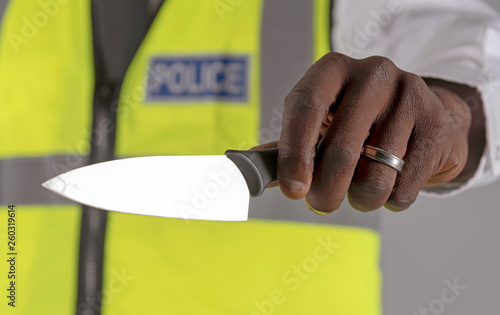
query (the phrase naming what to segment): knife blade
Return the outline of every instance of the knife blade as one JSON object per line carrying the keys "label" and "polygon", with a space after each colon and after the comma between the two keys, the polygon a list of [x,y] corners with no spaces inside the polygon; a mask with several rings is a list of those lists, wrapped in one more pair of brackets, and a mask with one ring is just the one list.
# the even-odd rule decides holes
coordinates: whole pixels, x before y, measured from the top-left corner
{"label": "knife blade", "polygon": [[277,148],[268,149],[247,151],[227,150],[224,155],[202,156],[154,156],[120,159],[86,166],[66,172],[44,182],[42,186],[64,197],[82,204],[100,209],[135,214],[186,219],[227,221],[247,221],[250,196],[255,197],[260,195],[268,184],[276,180]]}

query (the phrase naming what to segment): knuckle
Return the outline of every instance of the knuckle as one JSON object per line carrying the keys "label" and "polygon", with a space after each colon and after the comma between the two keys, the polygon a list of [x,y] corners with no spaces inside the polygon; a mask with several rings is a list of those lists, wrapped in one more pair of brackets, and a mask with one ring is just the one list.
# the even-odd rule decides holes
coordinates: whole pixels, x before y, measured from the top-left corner
{"label": "knuckle", "polygon": [[364,196],[368,198],[379,198],[385,195],[390,192],[391,192],[392,188],[392,184],[385,172],[372,172],[372,174],[367,178],[359,183],[354,184],[361,193],[363,197]]}
{"label": "knuckle", "polygon": [[434,113],[434,115],[428,115],[424,116],[428,130],[428,132],[439,133],[439,135],[445,131],[447,126],[450,121],[449,121],[448,117],[447,117],[441,113]]}
{"label": "knuckle", "polygon": [[316,112],[321,110],[320,101],[318,96],[311,87],[306,86],[304,87],[294,88],[285,98],[285,107],[290,110],[299,114],[307,114]]}
{"label": "knuckle", "polygon": [[429,106],[430,104],[425,81],[415,74],[400,71],[402,72],[395,75],[393,94],[394,102],[387,107],[382,117],[393,119],[397,117],[407,120],[411,125],[419,122],[428,122],[427,116],[433,119],[435,118],[435,111]]}
{"label": "knuckle", "polygon": [[332,142],[323,152],[321,167],[320,171],[326,175],[333,173],[342,174],[348,173],[353,171],[356,165],[359,158],[359,152],[355,152],[350,146],[342,144],[338,142],[334,144]]}
{"label": "knuckle", "polygon": [[380,80],[387,81],[394,77],[396,72],[399,70],[393,62],[389,59],[385,57],[379,56],[373,56],[366,59],[365,58],[365,62],[369,65],[369,75],[374,77]]}
{"label": "knuckle", "polygon": [[422,143],[424,148],[429,148],[442,145],[444,140],[449,141],[449,129],[448,127],[450,123],[449,118],[439,112],[429,113],[430,114],[422,115],[419,119],[418,128],[415,133],[415,141]]}
{"label": "knuckle", "polygon": [[428,99],[428,88],[423,79],[417,75],[416,75],[412,73],[406,73],[405,72],[403,81],[404,79],[406,89],[408,90],[413,99],[418,101],[421,102]]}
{"label": "knuckle", "polygon": [[390,181],[382,177],[380,179],[372,178],[368,178],[362,186],[367,195],[379,196],[383,196],[384,195],[391,190],[392,187]]}
{"label": "knuckle", "polygon": [[293,147],[295,146],[280,146],[280,160],[287,163],[300,164],[309,164],[313,163],[314,159],[314,154],[312,150],[305,150],[298,148]]}
{"label": "knuckle", "polygon": [[424,80],[419,76],[413,73],[409,72],[402,72],[401,77],[401,78],[405,83],[408,87],[420,89],[425,88],[423,87],[427,88],[427,86]]}
{"label": "knuckle", "polygon": [[426,111],[429,109],[429,105],[428,88],[423,79],[416,75],[411,73],[406,72],[401,75],[399,81],[400,88],[402,92],[403,98],[404,103],[408,106],[417,110]]}
{"label": "knuckle", "polygon": [[422,138],[430,139],[432,143],[428,143],[429,145],[436,141],[441,140],[448,139],[448,133],[449,129],[448,127],[451,122],[450,119],[441,113],[433,113],[435,114],[430,113],[429,115],[424,115],[422,119],[423,125],[421,128]]}
{"label": "knuckle", "polygon": [[323,58],[325,59],[327,63],[331,64],[336,67],[342,67],[346,68],[349,66],[353,59],[346,55],[340,53],[334,52],[330,52],[326,54],[325,54]]}
{"label": "knuckle", "polygon": [[[329,52],[321,58],[321,60],[317,62],[320,63],[322,68],[330,74],[330,75],[338,80],[348,81],[351,78],[352,74],[351,68],[355,60],[346,55],[338,53],[333,52]],[[306,75],[310,74],[308,69]]]}

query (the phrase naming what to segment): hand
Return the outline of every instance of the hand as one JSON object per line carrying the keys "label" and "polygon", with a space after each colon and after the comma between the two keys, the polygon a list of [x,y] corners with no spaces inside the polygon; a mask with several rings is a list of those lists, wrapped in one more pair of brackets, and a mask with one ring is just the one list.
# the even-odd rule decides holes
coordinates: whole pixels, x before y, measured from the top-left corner
{"label": "hand", "polygon": [[[279,141],[278,178],[280,188],[287,197],[294,199],[306,198],[306,203],[315,213],[326,214],[338,209],[347,192],[350,204],[357,210],[370,211],[385,205],[389,209],[397,211],[408,208],[415,200],[423,185],[435,186],[452,180],[459,175],[467,162],[468,150],[468,137],[472,114],[468,105],[454,93],[438,86],[429,86],[417,75],[400,70],[387,58],[374,56],[360,61],[338,53],[329,53],[314,64],[286,97],[281,137]],[[405,164],[401,172],[359,154],[365,144],[380,148],[404,159]]]}

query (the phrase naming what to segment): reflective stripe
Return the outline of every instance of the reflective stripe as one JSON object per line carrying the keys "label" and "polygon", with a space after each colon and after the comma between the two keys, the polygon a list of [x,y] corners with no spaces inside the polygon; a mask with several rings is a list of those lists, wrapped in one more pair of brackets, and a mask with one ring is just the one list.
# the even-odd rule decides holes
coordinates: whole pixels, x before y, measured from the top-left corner
{"label": "reflective stripe", "polygon": [[0,204],[68,204],[72,202],[53,193],[43,188],[41,183],[63,172],[86,165],[88,160],[87,156],[67,155],[23,158],[13,158],[0,160]]}
{"label": "reflective stripe", "polygon": [[2,18],[5,11],[6,7],[8,3],[8,0],[0,0],[0,26],[1,24]]}
{"label": "reflective stripe", "polygon": [[[29,158],[17,158],[0,160],[0,188],[0,204],[71,204],[72,202],[49,191],[40,186],[41,183],[63,172],[86,165],[88,158],[74,155],[67,155],[63,156],[53,156]],[[302,201],[291,201],[284,197],[278,189],[267,190],[261,197],[251,199],[249,216],[255,218],[307,222],[325,223],[377,228],[377,213],[360,213],[345,206],[331,216],[319,216],[309,212]]]}
{"label": "reflective stripe", "polygon": [[[318,56],[318,49],[322,50],[327,49],[327,45],[321,40],[325,37],[329,37],[326,31],[320,31],[316,28],[322,26],[330,29],[332,23],[327,20],[327,16],[333,16],[330,12],[331,2],[327,0],[311,0],[297,1],[276,0],[264,2],[264,8],[262,30],[262,50],[261,83],[262,97],[260,143],[278,140],[280,133],[284,98],[306,70]],[[253,218],[316,223],[358,226],[376,229],[378,225],[378,212],[362,213],[354,210],[346,203],[337,211],[333,214],[328,216],[318,216],[307,209],[303,201],[291,201],[284,197],[278,189],[267,190],[260,198],[251,198],[249,216]],[[316,21],[313,16],[321,14],[321,22]],[[313,45],[316,40],[321,43]],[[315,46],[317,51],[312,53]]]}

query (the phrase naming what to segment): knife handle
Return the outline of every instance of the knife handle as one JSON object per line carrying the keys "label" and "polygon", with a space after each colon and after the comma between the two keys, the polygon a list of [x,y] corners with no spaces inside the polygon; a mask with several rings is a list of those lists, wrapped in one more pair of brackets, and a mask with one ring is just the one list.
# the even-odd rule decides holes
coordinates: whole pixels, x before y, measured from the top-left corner
{"label": "knife handle", "polygon": [[260,196],[268,185],[272,182],[277,180],[277,166],[278,148],[269,148],[271,149],[251,150],[228,150],[224,153],[230,160],[234,162],[244,176],[249,189],[250,195],[254,197]]}

